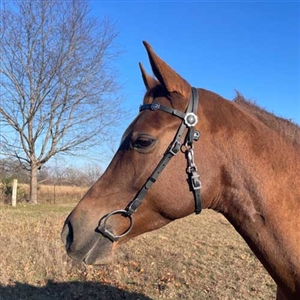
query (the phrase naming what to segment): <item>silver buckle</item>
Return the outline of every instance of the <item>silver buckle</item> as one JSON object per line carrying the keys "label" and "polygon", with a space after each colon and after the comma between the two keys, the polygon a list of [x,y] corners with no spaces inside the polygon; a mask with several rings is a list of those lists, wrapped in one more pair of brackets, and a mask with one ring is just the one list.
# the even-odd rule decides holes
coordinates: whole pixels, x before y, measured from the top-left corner
{"label": "silver buckle", "polygon": [[200,176],[197,171],[196,171],[192,173],[193,175],[191,176],[191,180],[192,186],[194,190],[200,190],[202,186],[202,184],[200,180]]}
{"label": "silver buckle", "polygon": [[178,153],[181,147],[181,145],[180,141],[176,140],[175,140],[171,147],[170,146],[169,152],[174,156]]}

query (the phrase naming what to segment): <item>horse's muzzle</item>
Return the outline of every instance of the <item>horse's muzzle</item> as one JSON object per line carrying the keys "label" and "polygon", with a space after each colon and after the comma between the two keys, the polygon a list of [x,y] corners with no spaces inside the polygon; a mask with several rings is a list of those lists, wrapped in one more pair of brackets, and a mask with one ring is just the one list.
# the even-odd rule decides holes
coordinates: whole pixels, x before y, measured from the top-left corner
{"label": "horse's muzzle", "polygon": [[68,256],[77,261],[81,261],[88,265],[94,265],[105,264],[111,261],[112,257],[112,244],[111,240],[104,236],[99,232],[95,230],[81,232],[80,230],[75,230],[76,228],[68,218],[65,223],[61,235],[61,237],[66,249]]}

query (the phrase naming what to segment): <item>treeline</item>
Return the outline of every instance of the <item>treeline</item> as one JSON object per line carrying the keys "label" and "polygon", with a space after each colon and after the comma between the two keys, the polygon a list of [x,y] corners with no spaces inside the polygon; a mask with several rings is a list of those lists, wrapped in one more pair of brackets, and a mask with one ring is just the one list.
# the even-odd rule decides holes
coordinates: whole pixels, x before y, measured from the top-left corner
{"label": "treeline", "polygon": [[[63,185],[89,187],[100,177],[103,172],[100,166],[96,164],[85,164],[84,166],[80,167],[70,165],[66,165],[63,161],[55,166],[51,165],[44,165],[38,172],[38,183],[45,185]],[[0,159],[0,179],[3,184],[7,184],[10,180],[14,179],[18,179],[18,182],[28,184],[30,183],[30,173],[21,166],[18,160],[6,159]]]}

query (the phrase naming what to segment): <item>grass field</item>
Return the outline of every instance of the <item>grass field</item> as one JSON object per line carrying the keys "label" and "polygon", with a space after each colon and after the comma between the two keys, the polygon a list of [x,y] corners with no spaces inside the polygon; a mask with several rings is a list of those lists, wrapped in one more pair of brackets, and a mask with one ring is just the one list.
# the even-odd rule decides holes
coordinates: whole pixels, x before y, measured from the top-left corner
{"label": "grass field", "polygon": [[[83,196],[88,189],[88,187],[77,186],[73,185],[68,186],[64,185],[51,185],[39,184],[37,193],[38,195],[38,203],[47,203],[58,204],[70,202],[79,201]],[[17,195],[17,203],[26,203],[29,199],[29,184],[18,184]],[[0,183],[0,203],[6,202],[7,203],[11,203],[11,195],[5,197],[4,191],[3,184]]]}
{"label": "grass field", "polygon": [[154,232],[143,235],[129,242],[118,251],[113,264],[106,266],[95,268],[74,262],[67,257],[60,239],[60,233],[63,222],[75,203],[59,204],[20,205],[15,208],[0,204],[0,300],[60,300],[138,299],[142,300],[151,299],[236,299],[274,299],[275,291],[275,284],[239,236],[222,216],[213,212],[205,211],[199,216],[192,216],[174,222],[166,227]]}

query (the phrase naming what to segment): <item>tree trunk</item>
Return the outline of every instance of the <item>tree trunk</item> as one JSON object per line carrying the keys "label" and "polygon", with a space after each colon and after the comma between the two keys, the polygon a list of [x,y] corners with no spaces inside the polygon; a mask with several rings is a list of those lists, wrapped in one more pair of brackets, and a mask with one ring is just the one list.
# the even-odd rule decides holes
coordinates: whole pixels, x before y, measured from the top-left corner
{"label": "tree trunk", "polygon": [[32,204],[37,204],[37,174],[38,168],[36,166],[32,166],[31,168],[30,185],[30,198],[29,203]]}

